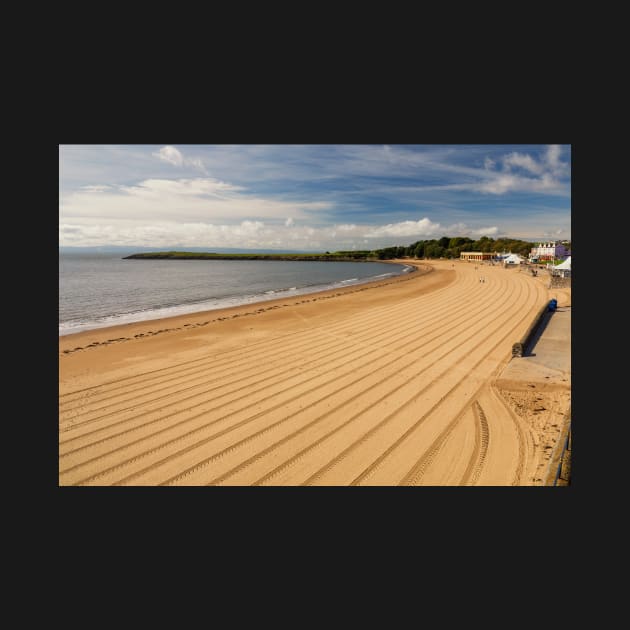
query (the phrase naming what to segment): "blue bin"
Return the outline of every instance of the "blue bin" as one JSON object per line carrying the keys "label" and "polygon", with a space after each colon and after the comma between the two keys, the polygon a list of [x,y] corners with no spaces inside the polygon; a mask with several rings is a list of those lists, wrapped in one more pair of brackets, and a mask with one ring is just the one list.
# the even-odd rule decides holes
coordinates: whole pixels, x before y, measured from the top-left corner
{"label": "blue bin", "polygon": [[551,311],[555,311],[557,308],[557,300],[555,299],[551,299],[548,306],[548,310]]}

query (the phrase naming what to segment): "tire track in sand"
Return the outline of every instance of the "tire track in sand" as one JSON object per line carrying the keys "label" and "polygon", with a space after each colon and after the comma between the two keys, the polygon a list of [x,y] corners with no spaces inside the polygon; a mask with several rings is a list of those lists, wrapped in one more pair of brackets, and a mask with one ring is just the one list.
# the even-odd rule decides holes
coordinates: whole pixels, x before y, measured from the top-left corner
{"label": "tire track in sand", "polygon": [[[68,398],[75,395],[80,396],[95,390],[100,390],[107,388],[111,385],[117,386],[123,382],[149,375],[170,370],[174,368],[201,361],[207,360],[206,356],[194,359],[183,361],[173,365],[144,372],[138,375],[134,374],[107,381],[94,386],[90,386],[59,394],[60,404],[64,404],[64,399]],[[346,291],[333,294],[335,295],[317,297],[311,300],[302,300],[291,304],[294,306],[307,302],[347,295],[348,294],[398,283],[394,281],[371,286],[362,287],[353,291]],[[427,265],[419,264],[418,271],[397,281],[402,281],[415,280],[434,272],[435,270]],[[270,343],[272,340],[265,339],[257,342],[249,343],[246,348],[250,348]],[[282,338],[283,341],[292,336],[302,334],[307,331],[301,329],[290,333],[285,334]],[[215,357],[234,352],[233,348],[216,353]],[[440,291],[448,287],[449,282],[446,287],[441,287],[435,291]],[[127,385],[119,385],[124,388]],[[71,399],[67,402],[74,402]],[[257,312],[247,314],[257,314]],[[211,323],[208,321],[203,324]],[[282,306],[290,306],[286,304]]]}
{"label": "tire track in sand", "polygon": [[[413,308],[410,302],[407,302],[407,304],[406,308]],[[225,358],[227,359],[231,359],[234,355],[229,356],[226,353]],[[422,302],[418,302],[418,308],[420,308],[421,309],[423,305]],[[358,393],[354,395],[354,400],[358,400],[357,396],[361,396]],[[397,311],[400,313],[404,313],[404,310],[405,309],[401,308]],[[344,395],[343,390],[339,395],[340,398]],[[359,322],[357,322],[357,327],[360,327],[362,324]],[[233,349],[228,352],[237,352],[238,350]],[[338,410],[341,406],[337,406],[334,410]],[[322,348],[321,344],[315,347],[320,348]],[[275,339],[271,341],[277,342],[278,340],[279,339]],[[345,387],[344,390],[349,391],[347,387]],[[395,313],[395,310],[390,312]],[[345,406],[342,403],[341,407]],[[470,433],[467,434],[470,436]],[[379,368],[381,367],[379,364]],[[461,289],[461,284],[460,287]],[[296,340],[297,342],[297,337]],[[471,427],[472,429],[472,424]]]}
{"label": "tire track in sand", "polygon": [[[444,440],[456,426],[462,415],[458,414],[455,419],[451,422],[429,446],[425,451],[427,457],[422,456],[403,478],[398,485],[414,485],[418,484],[427,467],[433,460]],[[426,417],[436,409],[431,409],[413,425],[393,444],[387,449],[369,466],[356,478],[352,481],[352,485],[358,484],[370,477],[397,448],[406,441]],[[528,310],[500,340],[478,361],[470,369],[472,373],[484,361],[511,335],[513,330],[519,328],[523,322],[531,320],[532,315],[538,308],[538,299],[535,299],[535,306]],[[519,461],[514,485],[520,481],[524,463],[521,445],[521,434],[519,431]],[[493,370],[486,383],[479,387],[473,397],[475,398],[502,368],[504,364],[500,363]],[[534,292],[535,297],[540,297],[540,292],[536,286],[533,290],[531,283],[527,283],[528,298]],[[517,424],[517,429],[521,429]]]}
{"label": "tire track in sand", "polygon": [[484,463],[487,453],[489,441],[489,429],[486,415],[478,400],[475,400],[472,407],[476,422],[475,445],[473,456],[470,461],[461,481],[459,485],[475,485]]}
{"label": "tire track in sand", "polygon": [[[109,436],[101,440],[95,441],[97,442],[92,442],[82,447],[74,449],[70,452],[66,453],[61,457],[68,455],[87,448],[102,444],[103,442],[113,438],[129,432],[133,430],[137,430],[146,426],[146,425],[151,423],[145,423],[139,427],[135,427],[127,431],[123,431],[113,436]],[[156,432],[150,436],[146,436],[141,439],[146,439],[147,437],[151,437],[158,434],[175,427],[189,421],[199,416],[195,416],[192,418],[189,417],[182,421],[163,430]],[[61,471],[65,473],[76,468],[78,465],[82,465],[89,462],[81,462],[81,464],[76,465],[71,468],[67,468]],[[430,334],[427,332],[423,332],[419,338],[427,337]],[[402,339],[404,338],[408,344],[408,338],[403,335],[398,335],[397,339],[398,338]],[[105,456],[115,451],[111,451],[104,454],[98,455],[98,459]],[[162,417],[158,419],[154,422],[161,421],[170,416]],[[398,348],[406,348],[406,343],[402,343]],[[440,329],[441,327],[436,328],[432,328],[430,332],[434,332]],[[429,341],[439,336],[440,335],[435,335],[429,339]],[[343,354],[345,354],[347,359],[347,351],[343,349]],[[126,448],[130,445],[129,443],[120,448]],[[259,399],[255,402],[258,403],[265,399]],[[190,411],[191,407],[186,410]],[[225,417],[219,418],[224,420]],[[408,353],[409,351],[407,348],[406,352]],[[391,327],[389,327],[390,331],[391,333]],[[317,375],[314,377],[312,378],[317,378]],[[388,351],[391,352],[391,350]]]}
{"label": "tire track in sand", "polygon": [[[294,464],[305,456],[310,451],[319,446],[330,437],[354,421],[358,419],[369,409],[406,386],[419,376],[429,370],[447,355],[455,353],[468,340],[472,339],[478,335],[478,331],[475,331],[465,339],[457,342],[458,346],[444,353],[429,365],[419,371],[387,392],[387,394],[360,411],[309,446],[305,448],[255,482],[254,485],[265,483]],[[449,365],[425,387],[420,390],[416,390],[410,398],[379,423],[373,430],[377,430],[398,413],[431,387],[435,381],[439,381],[453,366]],[[221,477],[215,479],[210,483],[218,483],[259,459],[268,452],[264,452],[244,462]],[[506,313],[510,307],[511,294],[507,294],[505,301],[507,305]],[[477,324],[484,321],[483,316],[474,322],[469,320],[469,324]],[[383,380],[395,379],[398,375],[394,372]],[[347,451],[355,447],[359,443],[354,443]],[[470,325],[465,330],[471,330],[474,325]],[[474,353],[476,346],[469,351]],[[327,472],[328,468],[321,471],[321,473]],[[311,478],[306,483],[315,479]],[[341,456],[343,459],[344,452]]]}
{"label": "tire track in sand", "polygon": [[[208,427],[225,418],[225,417],[207,423],[201,427],[188,432],[184,436],[181,435],[152,449],[118,464],[114,467],[102,471],[95,475],[75,483],[84,483],[93,481],[112,471],[114,468],[118,469],[127,464],[135,462],[148,455],[152,454],[169,446],[173,446],[174,443],[179,442],[188,437]],[[270,411],[276,410],[288,401],[283,402],[273,407],[248,418],[220,432],[221,436],[222,435],[249,422],[261,417]],[[129,448],[131,442],[124,445],[105,454],[101,454],[87,462],[82,462],[72,467],[73,470],[88,463],[106,456],[116,451]],[[183,452],[186,452],[195,447],[206,443],[210,440],[216,438],[218,434],[215,434],[199,442],[197,442],[173,455],[177,456]],[[421,338],[428,337],[434,339],[441,335],[433,335],[433,337],[429,337],[434,332],[442,327],[437,328],[433,328],[423,332],[419,332],[417,338]],[[405,348],[409,340],[408,337],[403,336],[406,342],[401,344],[400,348]],[[324,384],[319,386],[327,385],[334,380],[339,378],[338,374]],[[182,424],[191,420],[191,418],[187,418],[177,424]],[[300,398],[300,394],[296,394],[291,400],[296,400]],[[132,444],[135,444],[145,440],[145,438],[141,438]],[[67,468],[64,472],[68,472],[72,469]],[[408,353],[412,350],[408,349],[404,352]],[[167,429],[155,433],[163,433]],[[395,357],[392,362],[400,359]],[[271,396],[266,397],[271,399]],[[202,417],[204,414],[200,414]],[[166,459],[172,459],[170,457]]]}
{"label": "tire track in sand", "polygon": [[[231,452],[238,446],[245,445],[255,438],[265,434],[297,416],[307,411],[315,404],[319,404],[369,377],[374,377],[373,371],[368,367],[368,373],[316,400],[314,403],[301,407],[299,411],[283,418],[270,425],[266,425],[263,429],[241,440],[237,445],[233,444],[196,464],[177,476],[167,480],[165,483],[174,482],[195,472]],[[150,466],[115,483],[126,483],[148,472],[157,466],[165,464],[198,447],[203,446],[218,436],[214,434],[162,459]],[[237,425],[239,427],[267,414],[265,412],[245,420]],[[400,361],[400,357],[394,357],[391,361],[381,365],[382,369]],[[426,337],[431,333],[435,332],[435,328],[421,334],[415,338],[420,339]],[[406,354],[410,354],[422,347],[428,342],[407,350]],[[337,374],[324,385],[338,381],[341,375]],[[429,341],[433,341],[446,334],[446,332],[430,337]],[[342,406],[355,400],[355,395],[343,402]],[[325,415],[327,417],[339,409],[334,408],[329,410]],[[403,347],[409,343],[409,338],[405,335]],[[221,432],[222,435],[237,427],[231,427]],[[164,444],[153,451],[161,450]],[[354,370],[350,370],[346,375],[352,374]],[[366,387],[360,394],[364,396]],[[449,325],[438,327],[438,329],[443,328]]]}
{"label": "tire track in sand", "polygon": [[[392,444],[381,453],[379,457],[375,460],[350,482],[350,485],[359,485],[373,475],[382,464],[407,440],[429,415],[433,414],[448,397],[468,379],[467,375],[460,379],[442,396]],[[365,434],[356,442],[348,447],[327,465],[309,478],[305,483],[310,485],[329,472],[344,459],[358,446],[365,443],[370,438],[396,415],[395,411]],[[483,361],[511,335],[514,328],[519,326],[527,317],[529,312],[514,323],[511,314],[507,317],[505,322],[497,329],[507,328],[506,332],[492,348],[470,367],[470,373],[474,371]],[[490,333],[482,338],[474,347],[462,357],[462,361],[469,357],[490,338],[496,336],[497,330],[493,329]],[[413,478],[423,462],[418,462],[407,475],[404,479]],[[451,422],[447,428],[453,428],[457,422]],[[528,298],[530,294],[530,286],[527,284]],[[518,298],[513,302],[519,302]]]}
{"label": "tire track in sand", "polygon": [[[280,367],[263,370],[253,361],[254,357],[249,357],[244,360],[240,362],[255,363],[245,372],[237,370],[231,373],[223,374],[218,378],[214,379],[219,381],[235,373],[240,374],[237,378],[225,384],[216,386],[183,398],[179,398],[168,404],[159,408],[163,409],[174,406],[203,394],[215,392],[219,389],[245,380],[248,385],[231,391],[238,391],[269,379],[259,379],[253,383],[247,381],[247,372],[252,371],[259,375],[268,373],[277,370],[284,370],[291,365],[298,364],[302,367],[314,363],[313,359],[305,364],[300,346],[293,355],[295,359],[292,364],[287,360],[291,357],[285,357]],[[118,421],[110,422],[105,426],[97,428],[92,431],[82,432],[75,437],[74,433],[78,430],[84,429],[85,425],[92,424],[117,414],[122,414],[126,411],[133,410],[138,406],[140,401],[135,402],[133,406],[127,408],[119,409],[79,423],[74,423],[72,427],[65,429],[66,432],[73,431],[73,435],[64,440],[60,440],[62,445],[79,438],[94,434],[98,431],[129,422],[146,415],[153,410],[147,409],[147,405],[156,403],[163,399],[172,399],[174,394],[186,392],[204,386],[203,382],[193,386],[182,388],[177,392],[162,395],[145,403],[143,412]],[[360,342],[365,344],[369,342],[374,343],[377,339],[391,333],[391,325],[387,320],[377,314],[374,319],[380,326],[366,327],[365,333],[346,339],[341,339],[334,337],[335,331],[330,331],[326,329],[317,332],[320,338],[322,334],[333,337],[329,342],[319,345],[323,350],[310,351],[310,356],[316,357],[328,348],[338,349],[340,341],[347,344],[348,349]],[[402,330],[432,323],[438,316],[422,320],[411,314],[407,319],[403,320],[403,325],[399,327]],[[220,371],[222,366],[214,364],[213,373]],[[321,356],[321,361],[330,358],[331,354]],[[350,324],[345,324],[346,328],[356,326],[357,322]],[[375,335],[374,330],[383,332]],[[208,378],[203,374],[200,378]],[[189,382],[188,378],[182,382]],[[360,321],[358,325],[364,325]],[[342,330],[336,333],[341,334]],[[214,400],[217,395],[213,395]]]}
{"label": "tire track in sand", "polygon": [[[140,388],[130,389],[126,392],[132,395],[150,387],[162,385],[179,377],[171,377],[167,374],[155,374],[160,371],[183,376],[190,371],[198,372],[201,367],[207,367],[216,371],[223,370],[228,366],[237,368],[233,373],[238,371],[241,366],[259,357],[269,364],[270,358],[282,361],[292,357],[286,353],[289,346],[287,340],[292,337],[300,336],[300,345],[291,347],[295,356],[308,346],[311,337],[318,335],[322,327],[316,326],[247,345],[247,359],[243,359],[243,348],[232,349],[217,353],[209,357],[201,357],[141,374],[125,377],[119,381],[113,381],[91,388],[65,394],[60,396],[60,405],[64,413],[85,407],[87,399],[79,398],[68,401],[61,400],[63,397],[78,393],[84,396],[86,392],[90,393],[89,404],[112,399],[120,399],[120,390],[140,384]],[[342,322],[328,327],[329,332],[342,332],[353,324]],[[431,291],[431,298],[437,301],[441,292],[448,290],[449,285]],[[362,325],[379,316],[368,311],[361,318]],[[386,320],[386,315],[397,306],[384,306],[380,318]],[[109,389],[109,385],[136,378],[141,379],[132,383],[118,384]],[[223,364],[220,359],[225,354],[230,355]],[[276,352],[269,352],[270,348],[280,347]],[[66,406],[76,402],[80,403],[73,407]],[[114,391],[118,393],[107,396]],[[143,385],[147,382],[153,384]],[[236,355],[233,359],[231,355]]]}

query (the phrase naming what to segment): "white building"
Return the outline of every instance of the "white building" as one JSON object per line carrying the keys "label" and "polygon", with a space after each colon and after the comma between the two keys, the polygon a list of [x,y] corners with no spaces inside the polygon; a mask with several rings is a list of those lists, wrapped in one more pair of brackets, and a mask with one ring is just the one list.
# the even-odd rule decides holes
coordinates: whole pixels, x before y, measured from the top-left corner
{"label": "white building", "polygon": [[570,254],[563,244],[552,240],[551,242],[539,243],[537,247],[532,248],[529,255],[530,262],[554,261],[556,259],[566,258]]}

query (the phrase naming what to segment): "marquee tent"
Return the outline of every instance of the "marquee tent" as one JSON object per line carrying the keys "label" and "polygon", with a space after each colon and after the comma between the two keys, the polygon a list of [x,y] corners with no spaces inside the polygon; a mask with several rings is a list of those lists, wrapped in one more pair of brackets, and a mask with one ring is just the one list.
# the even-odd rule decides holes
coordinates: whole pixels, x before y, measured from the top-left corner
{"label": "marquee tent", "polygon": [[503,260],[503,264],[506,265],[520,264],[524,262],[524,259],[517,254],[511,254]]}
{"label": "marquee tent", "polygon": [[571,270],[571,256],[569,256],[566,260],[561,263],[560,264],[553,267],[553,270]]}
{"label": "marquee tent", "polygon": [[551,271],[552,275],[564,277],[571,277],[571,255],[567,259],[558,265],[551,267],[550,271]]}

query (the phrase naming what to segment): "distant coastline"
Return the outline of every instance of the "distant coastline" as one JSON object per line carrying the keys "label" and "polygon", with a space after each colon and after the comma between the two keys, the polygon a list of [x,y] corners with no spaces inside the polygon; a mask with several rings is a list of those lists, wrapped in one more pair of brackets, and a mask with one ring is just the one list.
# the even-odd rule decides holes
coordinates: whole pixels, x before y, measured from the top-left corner
{"label": "distant coastline", "polygon": [[150,260],[163,259],[178,260],[263,260],[286,261],[299,261],[368,262],[384,262],[375,256],[370,256],[371,252],[360,251],[354,252],[345,252],[302,254],[268,254],[236,253],[232,254],[224,253],[207,253],[171,251],[167,252],[149,252],[132,254],[121,259],[125,260],[129,259]]}

